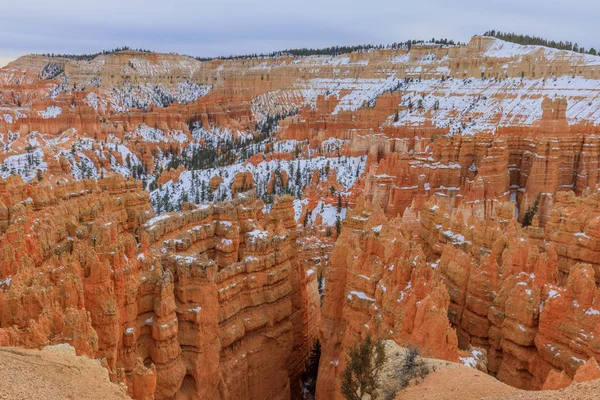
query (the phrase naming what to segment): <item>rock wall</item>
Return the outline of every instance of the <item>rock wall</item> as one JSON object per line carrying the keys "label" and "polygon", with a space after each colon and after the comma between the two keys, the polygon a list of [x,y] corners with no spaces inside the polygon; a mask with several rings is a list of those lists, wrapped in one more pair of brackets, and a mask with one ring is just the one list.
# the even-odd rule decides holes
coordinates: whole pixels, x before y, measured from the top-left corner
{"label": "rock wall", "polygon": [[[410,50],[375,50],[335,56],[280,57],[201,61],[184,56],[126,51],[81,61],[27,55],[0,70],[0,139],[4,145],[0,159],[0,219],[0,344],[34,347],[68,341],[80,353],[103,359],[114,381],[125,382],[134,398],[286,398],[299,393],[305,360],[317,336],[323,343],[317,388],[318,398],[339,398],[338,379],[347,359],[347,348],[367,333],[402,344],[417,344],[427,356],[477,365],[503,381],[522,388],[558,387],[596,373],[600,236],[597,189],[599,183],[598,57],[531,46],[520,46],[477,35],[465,46],[414,45]],[[205,153],[183,154],[199,149],[232,164],[294,159],[298,165],[315,156],[366,156],[366,174],[359,165],[352,188],[341,185],[338,174],[347,181],[354,171],[296,174],[270,171],[261,179],[234,167],[231,177],[213,173],[200,183],[213,195],[222,196],[223,182],[236,200],[207,206],[184,204],[182,212],[154,216],[140,183],[117,176],[133,176],[162,189],[180,181],[201,185],[182,165],[196,165]],[[251,191],[255,186],[272,195],[296,180],[312,182],[293,198],[278,198],[268,215]],[[346,219],[339,235],[316,209],[318,203]],[[184,201],[166,190],[160,201]],[[522,227],[526,214],[537,209],[530,226]],[[235,151],[223,153],[227,141]],[[72,181],[91,176],[99,179]]]}
{"label": "rock wall", "polygon": [[591,265],[594,269],[596,282],[600,282],[600,268],[598,254],[600,233],[597,226],[600,222],[599,205],[600,196],[597,191],[582,197],[578,197],[572,192],[559,192],[550,213],[550,217],[545,230],[545,238],[553,244],[558,256],[558,266],[561,282],[565,283],[571,268],[579,262]]}
{"label": "rock wall", "polygon": [[133,398],[258,398],[287,399],[297,387],[319,315],[315,275],[306,273],[297,260],[294,213],[290,197],[279,198],[270,214],[262,215],[263,205],[252,192],[239,195],[237,201],[206,206],[188,205],[184,211],[153,217],[146,193],[137,182],[113,178],[97,181],[85,181],[42,187],[6,181],[3,199],[6,220],[0,240],[2,256],[0,267],[0,344],[30,347],[66,342],[74,346],[79,353],[105,360],[113,381],[125,381]]}
{"label": "rock wall", "polygon": [[[596,241],[592,236],[584,237],[583,225],[576,223],[578,214],[594,212],[597,194],[577,198],[573,192],[559,192],[557,199],[549,213],[552,217],[545,227],[541,229],[537,216],[532,226],[522,228],[512,216],[515,204],[511,202],[497,204],[489,217],[477,213],[474,205],[464,201],[456,210],[451,208],[446,198],[441,197],[433,198],[424,204],[421,214],[421,227],[420,235],[430,259],[436,260],[450,295],[449,318],[457,333],[460,347],[476,346],[487,350],[487,370],[505,383],[525,389],[541,389],[546,381],[558,373],[566,373],[572,380],[578,368],[590,358],[599,359],[594,350],[596,333],[596,288],[593,265],[581,263],[575,255],[582,253],[570,249],[584,249]],[[588,213],[584,221],[593,221]],[[569,212],[573,212],[578,211],[569,219]],[[585,244],[580,244],[579,237],[583,238]],[[573,221],[570,229],[567,221]]]}
{"label": "rock wall", "polygon": [[410,232],[399,219],[388,222],[382,210],[360,203],[352,215],[348,218],[331,254],[328,270],[325,274],[325,294],[322,309],[322,321],[321,333],[322,349],[317,386],[317,398],[342,398],[339,392],[339,377],[347,362],[348,349],[359,339],[368,333],[377,338],[390,338],[398,343],[418,345],[427,356],[458,361],[458,345],[456,333],[450,326],[447,315],[450,301],[446,288],[441,281],[440,270],[428,262],[419,245],[412,241]]}

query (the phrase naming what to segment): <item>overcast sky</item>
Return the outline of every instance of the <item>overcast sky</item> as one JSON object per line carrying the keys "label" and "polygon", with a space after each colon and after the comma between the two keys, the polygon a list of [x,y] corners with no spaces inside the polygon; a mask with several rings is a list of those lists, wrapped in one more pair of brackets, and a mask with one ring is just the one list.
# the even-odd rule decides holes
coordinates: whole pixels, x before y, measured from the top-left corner
{"label": "overcast sky", "polygon": [[489,29],[533,34],[557,40],[570,40],[586,47],[600,47],[600,32],[597,28],[597,21],[600,16],[600,2],[596,0],[310,0],[50,0],[2,0],[0,19],[0,60],[30,53],[91,53],[124,45],[164,52],[175,52],[197,56],[211,56],[267,52],[288,48],[370,43],[384,44],[411,39],[425,39],[445,37],[466,42],[474,34],[480,34]]}

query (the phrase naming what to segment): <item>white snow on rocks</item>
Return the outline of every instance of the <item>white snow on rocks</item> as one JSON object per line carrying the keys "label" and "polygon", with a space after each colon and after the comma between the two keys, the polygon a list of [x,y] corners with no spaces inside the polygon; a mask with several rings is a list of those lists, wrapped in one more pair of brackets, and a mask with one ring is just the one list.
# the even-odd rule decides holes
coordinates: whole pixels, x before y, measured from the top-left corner
{"label": "white snow on rocks", "polygon": [[294,215],[296,222],[299,222],[300,218],[302,214],[302,210],[304,205],[308,204],[308,199],[301,200],[299,199],[295,199],[294,202]]}
{"label": "white snow on rocks", "polygon": [[40,116],[45,119],[55,118],[59,115],[61,114],[62,110],[60,107],[53,105],[49,106],[45,110],[40,112]]}
{"label": "white snow on rocks", "polygon": [[516,58],[520,60],[525,56],[537,56],[552,61],[558,60],[583,65],[600,65],[600,57],[576,52],[563,50],[537,45],[522,45],[493,38],[488,38],[489,43],[486,48],[483,54],[485,57],[504,58]]}
{"label": "white snow on rocks", "polygon": [[328,205],[321,201],[317,205],[313,210],[310,216],[310,222],[314,224],[318,216],[320,215],[322,219],[322,225],[331,226],[335,225],[338,219],[342,222],[346,217],[346,208],[341,208],[338,213],[337,207],[332,205]]}
{"label": "white snow on rocks", "polygon": [[342,91],[351,91],[340,98],[340,101],[333,112],[333,114],[337,114],[342,111],[351,111],[356,110],[366,105],[374,105],[377,98],[380,94],[397,86],[399,81],[397,77],[393,75],[385,79],[377,78],[360,78],[356,79],[348,78],[318,78],[310,80],[307,84],[302,83],[299,88],[304,96],[306,103],[315,106],[317,97],[321,95],[327,96],[331,95],[339,97]]}
{"label": "white snow on rocks", "polygon": [[347,297],[350,300],[354,299],[352,298],[357,298],[371,302],[375,303],[375,299],[368,296],[365,293],[357,291],[350,291]]}
{"label": "white snow on rocks", "polygon": [[11,175],[16,174],[21,175],[22,179],[27,182],[36,177],[38,170],[43,171],[47,170],[47,163],[43,161],[44,157],[43,151],[41,147],[37,147],[30,152],[7,157],[0,165],[0,177],[5,178]]}
{"label": "white snow on rocks", "polygon": [[[297,194],[299,190],[310,184],[314,170],[325,171],[329,164],[329,169],[336,170],[338,182],[347,189],[351,188],[357,178],[364,170],[366,163],[366,157],[336,157],[332,158],[316,157],[309,160],[278,160],[264,161],[255,166],[251,163],[237,164],[218,168],[190,171],[184,171],[179,177],[177,183],[170,181],[151,192],[151,201],[155,208],[159,201],[167,194],[175,209],[184,194],[191,201],[195,201],[199,195],[203,182],[206,187],[213,176],[220,176],[222,180],[221,184],[213,195],[213,200],[232,200],[231,187],[237,173],[249,171],[253,176],[257,194],[262,199],[266,194],[269,181],[273,172],[278,171],[285,171],[288,175],[288,191],[293,194]],[[337,212],[336,207],[328,206],[323,219],[329,221],[329,225],[335,224]],[[343,219],[345,214],[341,213],[339,218]],[[276,193],[283,194],[285,191]],[[298,168],[300,172],[298,177]]]}

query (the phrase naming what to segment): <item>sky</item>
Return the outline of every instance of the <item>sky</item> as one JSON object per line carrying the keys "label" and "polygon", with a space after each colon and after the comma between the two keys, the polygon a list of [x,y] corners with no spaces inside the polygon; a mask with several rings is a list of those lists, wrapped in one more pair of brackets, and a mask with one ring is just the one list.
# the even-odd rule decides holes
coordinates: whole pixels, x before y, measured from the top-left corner
{"label": "sky", "polygon": [[208,57],[237,54],[262,53],[289,48],[360,44],[385,44],[415,39],[447,38],[467,42],[471,36],[491,29],[538,35],[550,39],[577,42],[580,46],[600,48],[600,34],[596,21],[600,13],[600,2],[596,0],[415,0],[177,0],[1,0],[0,25],[0,65],[19,56],[32,53],[91,53],[122,46]]}

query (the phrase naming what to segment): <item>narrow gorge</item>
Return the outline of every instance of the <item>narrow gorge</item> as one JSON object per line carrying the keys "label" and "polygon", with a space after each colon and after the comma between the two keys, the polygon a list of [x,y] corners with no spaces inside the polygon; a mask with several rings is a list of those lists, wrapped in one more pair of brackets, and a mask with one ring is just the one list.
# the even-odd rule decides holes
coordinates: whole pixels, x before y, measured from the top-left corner
{"label": "narrow gorge", "polygon": [[[0,347],[36,349],[67,344],[79,355],[99,360],[111,380],[133,399],[344,399],[339,385],[353,345],[368,336],[418,348],[422,356],[462,368],[465,381],[476,372],[505,391],[494,400],[515,392],[529,399],[533,392],[575,388],[588,397],[600,375],[600,117],[600,56],[540,46],[515,44],[489,36],[475,36],[466,44],[424,42],[331,55],[265,56],[204,60],[178,55],[125,50],[78,58],[35,55],[24,56],[0,68]],[[450,371],[442,368],[424,380],[423,385]],[[405,398],[401,389],[392,398]]]}

